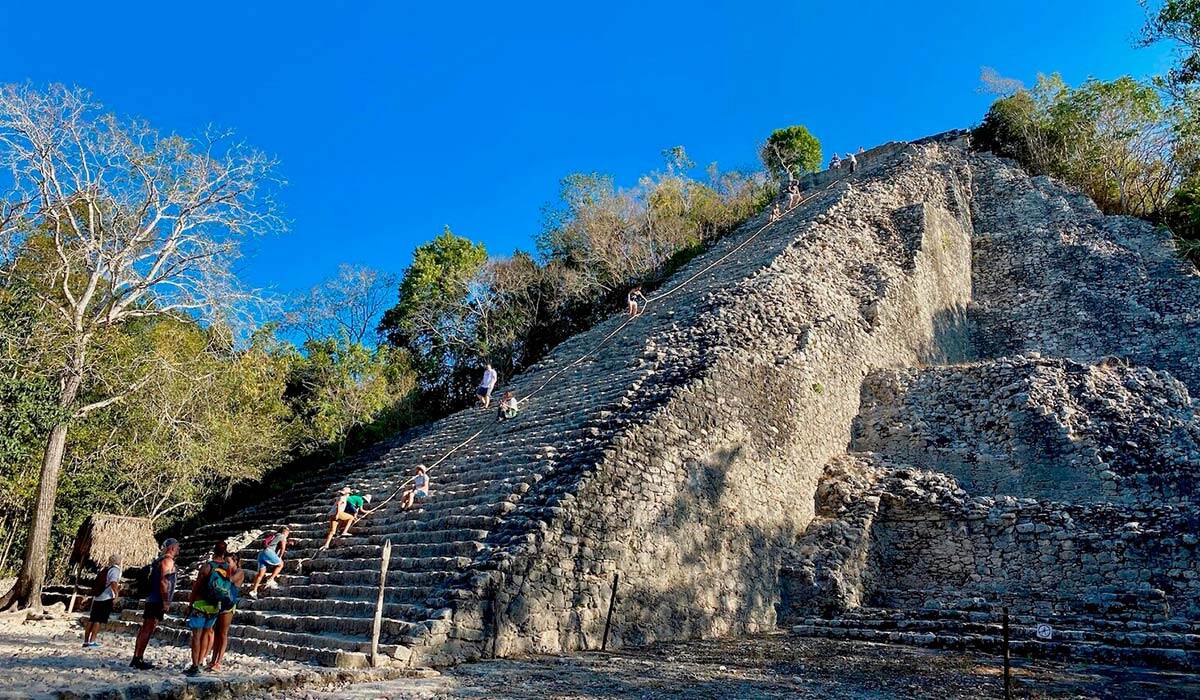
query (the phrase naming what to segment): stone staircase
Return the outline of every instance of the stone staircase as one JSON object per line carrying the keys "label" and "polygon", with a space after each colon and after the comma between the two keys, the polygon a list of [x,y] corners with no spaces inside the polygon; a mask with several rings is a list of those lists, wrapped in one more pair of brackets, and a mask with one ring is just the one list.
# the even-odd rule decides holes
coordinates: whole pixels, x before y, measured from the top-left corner
{"label": "stone staircase", "polygon": [[[608,342],[600,343],[627,319],[617,315],[562,343],[542,362],[497,387],[526,397],[518,419],[497,424],[494,410],[463,409],[416,434],[394,440],[336,465],[320,478],[305,482],[267,501],[200,528],[182,540],[181,560],[192,573],[219,539],[242,551],[248,580],[252,580],[260,535],[288,524],[292,534],[278,588],[261,590],[259,600],[241,598],[231,632],[231,650],[344,666],[366,665],[384,541],[392,541],[392,555],[384,593],[382,652],[398,665],[439,664],[479,657],[492,633],[493,597],[502,577],[546,535],[575,501],[581,479],[694,376],[700,348],[660,345],[663,336],[694,326],[698,318],[719,308],[732,287],[754,276],[795,242],[798,232],[845,193],[829,188],[816,191],[804,205],[759,235],[766,215],[754,219],[688,264],[663,286],[672,296],[655,304]],[[354,527],[350,536],[336,538],[330,551],[318,551],[327,526],[323,518],[343,484],[373,495],[377,504],[421,466],[437,464],[431,471],[432,497],[408,512],[400,511],[398,498]],[[181,640],[187,636],[182,620],[171,616],[160,627],[162,634]],[[140,618],[140,611],[127,610],[115,624],[132,628]],[[185,602],[190,580],[184,574],[175,600]],[[607,572],[587,576],[592,587],[608,582]],[[903,149],[891,144],[885,154],[892,159]],[[860,171],[866,177],[871,171],[869,155]],[[592,609],[599,605],[599,594],[590,597]],[[466,442],[449,456],[450,447]]]}

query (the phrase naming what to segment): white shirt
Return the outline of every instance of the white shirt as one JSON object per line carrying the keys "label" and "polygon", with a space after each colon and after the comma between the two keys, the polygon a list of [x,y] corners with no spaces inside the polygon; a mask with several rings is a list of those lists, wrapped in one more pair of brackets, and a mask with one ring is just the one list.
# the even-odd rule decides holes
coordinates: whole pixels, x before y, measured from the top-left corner
{"label": "white shirt", "polygon": [[498,373],[493,369],[487,369],[484,373],[481,386],[488,388],[493,388],[498,380]]}
{"label": "white shirt", "polygon": [[108,568],[106,577],[104,590],[94,598],[97,601],[104,601],[112,599],[114,597],[112,585],[120,580],[121,576],[121,569],[117,566],[112,566]]}

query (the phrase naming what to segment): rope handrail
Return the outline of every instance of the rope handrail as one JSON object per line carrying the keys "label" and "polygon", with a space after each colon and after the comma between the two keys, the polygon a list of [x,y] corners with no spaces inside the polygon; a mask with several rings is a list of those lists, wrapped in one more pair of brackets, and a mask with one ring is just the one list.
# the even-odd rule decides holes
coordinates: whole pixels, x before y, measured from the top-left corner
{"label": "rope handrail", "polygon": [[[618,333],[643,314],[651,302],[656,302],[673,294],[744,248],[770,227],[782,219],[782,214],[779,219],[769,220],[744,240],[723,255],[667,290],[647,299],[647,304],[637,315],[628,317],[588,351],[554,372],[529,393],[517,400],[518,404],[527,400],[538,394],[549,384],[568,370],[599,351]],[[485,426],[451,449],[425,469],[427,478],[433,469],[484,433],[494,423]],[[388,497],[371,509],[367,509],[359,516],[354,519],[356,523],[373,513],[381,509],[415,480],[415,476],[410,476],[397,486]],[[828,183],[783,212],[788,213],[804,205],[843,180],[840,178]]]}

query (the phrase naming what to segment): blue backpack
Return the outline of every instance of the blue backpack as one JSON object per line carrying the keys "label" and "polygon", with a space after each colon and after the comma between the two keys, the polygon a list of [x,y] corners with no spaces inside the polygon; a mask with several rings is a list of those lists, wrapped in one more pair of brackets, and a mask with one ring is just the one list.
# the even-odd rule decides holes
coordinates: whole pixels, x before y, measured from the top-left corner
{"label": "blue backpack", "polygon": [[216,606],[223,612],[231,609],[235,606],[237,598],[236,586],[232,581],[226,565],[210,562],[210,572],[207,582],[206,600]]}

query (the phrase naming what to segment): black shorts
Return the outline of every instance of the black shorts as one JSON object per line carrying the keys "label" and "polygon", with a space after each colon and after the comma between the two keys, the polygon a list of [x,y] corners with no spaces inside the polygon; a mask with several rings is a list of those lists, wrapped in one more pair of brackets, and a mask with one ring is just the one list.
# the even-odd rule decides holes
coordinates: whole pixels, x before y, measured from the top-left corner
{"label": "black shorts", "polygon": [[146,621],[151,619],[161,621],[165,618],[166,606],[161,602],[151,602],[147,601],[145,605],[143,617]]}
{"label": "black shorts", "polygon": [[94,600],[91,606],[89,618],[89,622],[102,624],[109,622],[110,617],[113,610],[114,600],[110,598],[106,600]]}

